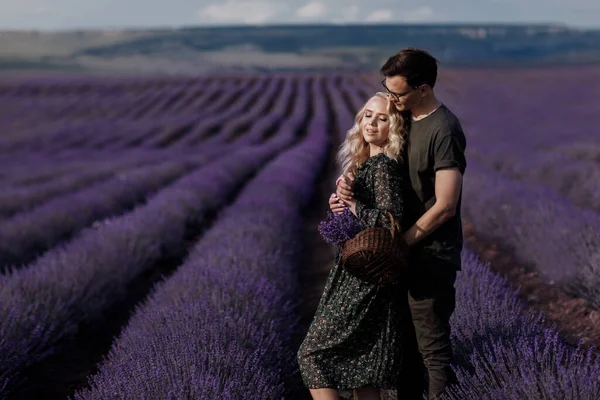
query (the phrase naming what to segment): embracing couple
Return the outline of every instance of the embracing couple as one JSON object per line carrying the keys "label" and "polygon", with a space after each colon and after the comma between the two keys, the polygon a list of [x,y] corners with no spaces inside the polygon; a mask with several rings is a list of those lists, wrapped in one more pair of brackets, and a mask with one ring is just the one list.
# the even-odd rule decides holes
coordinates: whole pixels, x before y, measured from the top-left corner
{"label": "embracing couple", "polygon": [[364,227],[393,226],[393,220],[400,221],[403,246],[408,248],[406,272],[399,284],[383,286],[362,280],[344,268],[339,248],[310,328],[297,354],[302,378],[314,399],[339,399],[338,389],[354,389],[354,399],[365,400],[380,399],[380,388],[397,390],[398,400],[422,399],[426,389],[430,399],[441,399],[447,387],[456,380],[451,368],[452,356],[449,320],[455,308],[455,279],[460,268],[463,239],[460,213],[463,175],[466,167],[465,151],[466,141],[459,119],[435,96],[434,89],[437,77],[437,59],[421,49],[407,48],[390,57],[381,69],[383,90],[375,94],[356,114],[354,126],[350,129],[337,154],[342,173],[336,182],[336,191],[329,199],[330,209],[337,214],[351,212]]}

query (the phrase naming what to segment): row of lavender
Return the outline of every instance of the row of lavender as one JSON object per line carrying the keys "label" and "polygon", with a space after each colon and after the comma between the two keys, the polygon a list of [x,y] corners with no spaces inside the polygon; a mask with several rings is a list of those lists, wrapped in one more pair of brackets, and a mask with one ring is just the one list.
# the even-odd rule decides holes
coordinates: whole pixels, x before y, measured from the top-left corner
{"label": "row of lavender", "polygon": [[[4,129],[0,140],[0,152],[56,152],[66,149],[97,149],[127,147],[167,147],[176,142],[179,147],[185,147],[199,142],[210,133],[220,129],[226,120],[235,119],[242,113],[257,116],[255,110],[263,104],[253,104],[253,99],[260,98],[272,101],[272,96],[265,97],[263,92],[277,93],[285,81],[289,82],[292,78],[260,77],[252,80],[248,79],[236,84],[229,82],[205,82],[202,88],[199,82],[191,88],[187,84],[170,88],[166,94],[164,90],[135,96],[123,95],[120,99],[111,94],[106,101],[94,96],[84,97],[74,95],[56,105],[32,103],[16,104],[10,96],[6,98],[17,111],[3,113],[0,117],[0,126]],[[25,133],[21,121],[26,121]],[[231,140],[231,135],[222,137]]]}
{"label": "row of lavender", "polygon": [[[104,311],[124,298],[128,287],[145,271],[153,269],[160,260],[182,257],[189,235],[197,235],[199,229],[205,229],[210,215],[224,205],[239,186],[271,157],[294,141],[309,112],[306,106],[307,89],[305,85],[297,91],[303,95],[290,116],[284,114],[287,108],[270,122],[261,117],[262,125],[251,127],[239,145],[208,148],[204,155],[170,153],[177,161],[164,162],[147,170],[140,168],[138,175],[146,173],[147,180],[136,179],[128,184],[164,186],[156,172],[161,168],[171,172],[170,181],[183,173],[192,172],[156,194],[127,214],[120,217],[114,215],[115,207],[124,208],[122,201],[107,185],[122,188],[128,185],[118,186],[119,178],[85,188],[79,196],[66,195],[41,205],[30,212],[15,215],[6,226],[17,226],[14,221],[28,218],[32,222],[18,227],[29,229],[17,246],[31,248],[32,241],[46,246],[49,250],[33,263],[1,275],[0,304],[0,320],[5,321],[0,329],[2,354],[7,356],[0,363],[0,383],[6,396],[21,386],[28,367],[46,358],[71,340],[81,325],[99,318]],[[62,241],[51,229],[39,229],[34,226],[33,214],[47,219],[46,228],[53,222],[54,211],[65,210],[55,222],[54,231],[68,229],[77,234],[72,241],[53,248],[53,243]],[[90,204],[112,217],[78,232],[93,220],[90,216]],[[281,123],[282,129],[266,143],[258,145],[268,134],[267,129],[274,129]],[[140,192],[122,190],[125,197]],[[77,204],[81,204],[79,215],[72,214]],[[219,155],[217,161],[199,168]],[[29,253],[22,251],[18,254],[25,258]],[[287,90],[282,95],[289,96],[291,92]],[[281,99],[285,106],[287,99]],[[50,186],[42,183],[42,188]]]}
{"label": "row of lavender", "polygon": [[212,107],[215,111],[224,97],[217,94],[226,88],[231,96],[235,88],[241,89],[256,83],[261,79],[238,81],[212,78],[214,79],[196,79],[190,82],[185,81],[176,81],[162,85],[153,84],[151,81],[135,85],[127,82],[118,82],[111,84],[90,84],[83,88],[60,81],[57,85],[47,84],[32,87],[25,82],[13,87],[0,87],[0,104],[5,105],[0,114],[0,121],[4,122],[27,113],[33,118],[40,117],[52,117],[63,120],[76,120],[82,118],[93,118],[99,116],[112,119],[129,117],[136,118],[141,111],[152,108],[159,113],[167,112],[171,114],[194,112],[194,102],[208,97],[218,99]]}
{"label": "row of lavender", "polygon": [[453,332],[453,342],[457,363],[454,368],[457,373],[459,384],[450,388],[446,400],[480,399],[485,400],[525,399],[548,400],[594,400],[600,398],[600,356],[594,348],[582,346],[573,347],[562,340],[554,328],[546,328],[543,314],[533,313],[518,299],[517,292],[502,278],[495,274],[468,249],[463,254],[463,268],[457,280],[457,308],[451,320]]}
{"label": "row of lavender", "polygon": [[[159,177],[162,170],[169,171],[166,165],[169,159],[175,159],[172,164],[189,159],[190,163],[201,163],[231,151],[232,148],[259,142],[280,124],[289,107],[293,89],[301,94],[306,91],[307,80],[296,90],[293,82],[287,81],[278,97],[273,90],[267,90],[264,95],[248,112],[229,119],[229,113],[212,119],[214,123],[227,122],[223,131],[211,140],[207,140],[202,148],[196,151],[185,153],[182,147],[179,152],[155,151],[137,148],[135,152],[128,151],[97,156],[99,152],[74,152],[73,157],[31,157],[25,164],[20,157],[7,158],[1,162],[3,167],[2,192],[0,199],[0,215],[4,217],[15,217],[3,223],[3,230],[16,241],[22,237],[27,237],[29,241],[35,240],[31,234],[32,229],[45,230],[44,218],[57,219],[64,213],[59,210],[67,210],[61,205],[69,203],[69,219],[77,219],[79,224],[86,224],[91,220],[107,215],[105,208],[112,205],[112,210],[126,209],[132,201],[120,202],[121,198],[132,198],[136,186],[159,185],[151,179],[156,171]],[[143,165],[160,162],[161,158],[165,160],[163,167],[158,166],[152,171]],[[14,262],[22,262],[18,256],[2,259],[2,265]],[[20,250],[7,242],[8,251],[19,254],[29,252]],[[264,113],[268,102],[275,103],[271,113]],[[301,104],[296,111],[295,122],[302,118]],[[228,144],[223,142],[222,137],[230,137],[236,139]],[[80,215],[73,213],[81,205]],[[58,196],[52,204],[47,201]],[[47,203],[42,206],[35,208],[43,201]],[[248,125],[254,120],[251,130]],[[139,195],[149,191],[141,190]],[[93,201],[97,191],[99,196]],[[47,237],[49,232],[41,232]],[[87,215],[82,220],[81,215]]]}
{"label": "row of lavender", "polygon": [[552,190],[542,185],[529,182],[518,181],[502,175],[471,160],[470,172],[465,176],[464,191],[465,201],[463,207],[465,217],[474,222],[476,229],[489,237],[499,238],[504,246],[509,247],[518,258],[534,268],[551,284],[558,284],[574,295],[585,298],[600,309],[600,215],[593,211],[580,209]]}
{"label": "row of lavender", "polygon": [[[243,96],[222,112],[206,117],[199,116],[162,120],[149,117],[141,121],[121,124],[116,121],[107,121],[100,123],[94,120],[55,132],[47,126],[42,127],[44,134],[39,137],[24,139],[17,153],[11,152],[0,157],[0,163],[4,167],[0,174],[0,184],[37,180],[41,181],[75,168],[88,170],[95,175],[103,175],[99,170],[98,173],[91,172],[95,161],[106,163],[118,157],[128,158],[132,150],[167,157],[170,153],[162,152],[164,146],[168,150],[188,151],[196,145],[202,144],[202,152],[211,146],[216,153],[224,150],[216,146],[253,143],[262,140],[256,133],[273,130],[290,109],[289,105],[292,100],[291,92],[308,85],[308,79],[290,80],[273,79],[257,101],[250,101],[258,94],[253,92],[251,96]],[[15,146],[14,141],[7,140],[7,149]],[[207,137],[209,133],[218,130],[219,134]],[[36,168],[43,164],[44,169]]]}
{"label": "row of lavender", "polygon": [[[323,114],[327,108],[324,102],[324,96],[321,91],[318,96],[315,97],[320,100],[315,101],[314,105],[315,105],[313,112],[315,114],[312,125],[314,129],[319,129],[323,134],[325,123]],[[294,113],[290,121],[286,125],[289,129],[283,129],[283,131],[293,132],[296,128],[293,126],[301,125],[306,118],[306,111],[305,102],[301,102],[298,104],[294,104]],[[274,109],[276,115],[275,119],[278,120],[284,117],[286,108],[290,108],[285,102],[278,102]],[[243,138],[242,142],[247,144],[251,144],[257,142],[262,136],[259,131],[259,135],[247,135]],[[302,86],[294,91],[298,94],[300,99],[305,99],[309,96],[306,90],[306,86]],[[268,122],[267,118],[260,118],[257,125],[263,128],[273,127],[273,122]],[[63,331],[55,339],[55,341],[68,340],[72,335],[72,331],[71,333]],[[290,95],[293,88],[290,84],[286,84],[284,92],[288,97]],[[312,149],[316,150],[316,154],[318,155],[320,151],[324,150],[327,146],[321,146],[317,145],[315,148],[314,143]],[[63,323],[67,324],[66,318],[59,318],[54,322],[61,326]],[[320,83],[316,85],[316,80],[313,88],[311,90],[315,92],[321,89]],[[35,327],[42,333],[42,340],[44,340],[44,326],[39,326]],[[99,311],[93,312],[88,311],[92,316],[87,318],[87,320],[93,319],[95,315],[99,315]],[[82,320],[78,321],[77,320],[73,321],[74,325],[78,326],[85,322],[86,318]],[[45,257],[45,259],[51,259],[54,254],[53,252],[49,252]],[[35,291],[42,295],[46,292],[37,290],[41,287],[37,286]],[[44,346],[47,351],[49,346],[47,344],[43,344],[41,350],[44,350]],[[34,351],[33,358],[27,361],[36,362],[35,357],[36,355]],[[52,187],[51,183],[49,184],[43,184],[43,187],[48,188]],[[91,188],[87,191],[91,194],[94,193],[94,189]],[[56,285],[56,283],[50,282],[45,282],[44,284]],[[49,354],[44,354],[39,358],[43,358]],[[280,141],[281,136],[281,133],[277,134]],[[105,310],[108,306],[106,305],[101,308]],[[80,237],[79,236],[75,242],[80,241]],[[76,296],[75,301],[79,296],[81,299],[81,295]],[[95,291],[94,289],[91,296],[93,296]],[[33,267],[29,266],[27,268],[31,269]],[[67,313],[67,310],[63,310],[63,312]],[[84,277],[83,282],[87,281]],[[79,279],[80,281],[82,277],[80,275]],[[97,192],[101,193],[104,191],[99,191]],[[100,226],[100,230],[104,227]],[[104,301],[105,304],[109,302]],[[270,119],[273,119],[272,115]],[[117,219],[118,222],[121,219]],[[100,271],[96,271],[97,274]],[[99,283],[100,286],[103,283]],[[39,345],[39,343],[35,344],[35,345]],[[24,351],[27,351],[26,347]],[[18,273],[12,274],[17,275]],[[53,351],[51,349],[49,352]],[[297,195],[295,198],[297,199]],[[79,290],[75,290],[76,292]]]}
{"label": "row of lavender", "polygon": [[[546,186],[561,194],[575,206],[600,212],[600,162],[600,158],[594,160],[590,144],[574,141],[569,147],[565,146],[560,150],[554,150],[523,148],[510,148],[498,145],[481,145],[471,154],[470,158],[504,175],[517,180],[533,182]],[[588,147],[587,155],[592,157],[588,159],[576,157],[576,153],[569,152],[568,148],[575,148],[576,145]],[[600,157],[600,138],[596,138],[596,145],[599,149],[596,157]]]}
{"label": "row of lavender", "polygon": [[[70,193],[48,200],[26,212],[18,213],[11,217],[0,221],[0,272],[12,265],[18,265],[32,261],[40,254],[60,243],[67,240],[82,229],[109,217],[117,216],[130,210],[137,205],[144,202],[146,198],[192,170],[208,163],[217,156],[212,152],[193,156],[172,154],[171,158],[176,156],[180,159],[156,160],[155,165],[147,165],[132,169],[109,180],[88,186],[78,191]],[[35,189],[25,193],[38,193]]]}
{"label": "row of lavender", "polygon": [[[68,159],[66,163],[59,164],[53,174],[46,167],[48,160],[39,161],[36,165],[45,167],[41,175],[39,169],[27,166],[12,165],[4,181],[3,194],[0,198],[0,213],[5,219],[0,222],[0,235],[3,239],[0,248],[0,269],[32,261],[39,254],[76,233],[82,228],[102,219],[125,212],[180,175],[218,157],[230,154],[234,149],[261,142],[266,135],[280,124],[288,111],[293,91],[306,98],[309,81],[305,79],[297,89],[291,79],[285,83],[284,88],[278,95],[272,90],[267,90],[248,112],[230,120],[227,125],[242,128],[252,120],[256,123],[243,135],[238,134],[233,142],[227,145],[219,140],[224,136],[233,136],[234,131],[228,130],[221,131],[216,140],[208,140],[200,150],[185,153],[183,148],[176,152],[150,152],[142,149],[119,154],[125,159],[119,163],[118,155],[93,163],[87,162],[83,153],[73,163]],[[292,125],[301,123],[306,111],[305,103],[298,102],[288,122]],[[33,185],[24,185],[33,178],[39,178],[49,177],[56,178]],[[275,102],[272,113],[263,113],[267,102]],[[213,118],[214,122],[227,118],[228,113],[218,118]]]}
{"label": "row of lavender", "polygon": [[110,158],[105,156],[97,160],[88,158],[71,160],[60,163],[52,167],[47,160],[38,160],[32,162],[35,164],[11,164],[9,173],[6,162],[2,164],[5,168],[0,181],[2,188],[0,195],[0,218],[7,218],[19,212],[27,211],[44,201],[69,193],[77,191],[90,185],[104,181],[117,176],[126,180],[129,170],[158,162],[167,159],[173,152],[137,152],[118,153],[114,154]]}
{"label": "row of lavender", "polygon": [[[480,143],[507,144],[514,149],[549,150],[561,153],[563,148],[568,148],[576,142],[583,143],[597,142],[600,117],[596,106],[600,97],[600,68],[594,67],[566,70],[556,69],[521,71],[500,71],[489,73],[478,71],[470,74],[468,79],[455,80],[450,86],[456,90],[453,94],[448,93],[447,97],[464,120],[474,146]],[[562,99],[564,91],[577,87],[581,89],[576,99]],[[523,92],[523,96],[514,94]],[[475,103],[480,107],[472,107]]]}
{"label": "row of lavender", "polygon": [[233,204],[221,213],[219,219],[206,235],[195,245],[186,261],[174,275],[157,287],[146,303],[139,308],[113,346],[99,373],[91,378],[91,387],[76,395],[77,399],[136,398],[193,399],[236,398],[260,399],[271,398],[286,398],[295,371],[295,351],[289,347],[289,340],[297,328],[298,306],[302,295],[296,288],[300,243],[297,237],[302,229],[302,209],[308,204],[319,173],[328,153],[327,114],[320,87],[315,87],[317,95],[313,102],[314,114],[302,143],[283,153],[270,163],[244,189]]}
{"label": "row of lavender", "polygon": [[[497,239],[520,259],[540,274],[548,283],[560,285],[575,296],[582,297],[600,309],[600,162],[600,137],[597,133],[600,128],[600,116],[594,106],[600,99],[600,84],[597,79],[600,69],[582,69],[579,74],[565,75],[558,71],[540,71],[531,77],[528,83],[509,73],[503,73],[502,85],[487,85],[485,93],[477,89],[477,83],[486,78],[481,74],[475,74],[452,99],[466,120],[465,126],[471,145],[469,173],[465,176],[465,216],[474,223],[478,231]],[[585,83],[585,89],[576,101],[549,101],[561,94],[561,87],[575,87]],[[528,89],[529,95],[523,98],[513,96],[519,85]],[[468,107],[470,97],[475,99],[481,107]],[[486,105],[497,107],[486,112]]]}
{"label": "row of lavender", "polygon": [[231,157],[224,157],[185,176],[149,199],[147,203],[120,217],[106,220],[98,226],[84,229],[72,240],[64,245],[51,249],[33,263],[0,276],[0,321],[0,345],[3,358],[0,362],[0,378],[6,394],[20,385],[28,366],[47,357],[57,349],[57,345],[72,339],[79,326],[100,317],[105,310],[125,298],[129,286],[145,271],[153,268],[162,260],[182,257],[185,252],[186,238],[198,232],[208,222],[207,218],[227,201],[240,185],[271,157],[287,145],[281,139],[256,148],[244,148],[234,152]]}

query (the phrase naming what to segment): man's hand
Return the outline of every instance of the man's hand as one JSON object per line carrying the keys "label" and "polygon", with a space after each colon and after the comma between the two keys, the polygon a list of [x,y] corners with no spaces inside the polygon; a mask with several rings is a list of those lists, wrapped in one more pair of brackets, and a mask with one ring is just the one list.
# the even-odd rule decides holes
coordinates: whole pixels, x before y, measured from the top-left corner
{"label": "man's hand", "polygon": [[335,214],[340,214],[344,212],[345,204],[339,199],[335,193],[332,193],[329,199],[329,204],[331,211]]}
{"label": "man's hand", "polygon": [[354,193],[353,194],[354,182],[354,177],[352,173],[347,173],[349,174],[343,175],[336,180],[336,193],[337,197],[343,201],[352,202]]}
{"label": "man's hand", "polygon": [[445,222],[451,218],[456,214],[456,210],[462,187],[462,175],[458,168],[449,168],[436,171],[435,179],[435,193],[436,201],[432,207],[424,213],[414,225],[405,232],[404,237],[409,246],[413,245],[429,235]]}

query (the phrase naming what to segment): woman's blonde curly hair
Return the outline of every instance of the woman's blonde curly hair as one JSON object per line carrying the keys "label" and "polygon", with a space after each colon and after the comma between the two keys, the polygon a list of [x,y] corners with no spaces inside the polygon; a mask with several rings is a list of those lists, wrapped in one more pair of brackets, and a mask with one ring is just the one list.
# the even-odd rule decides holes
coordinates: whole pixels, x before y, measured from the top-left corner
{"label": "woman's blonde curly hair", "polygon": [[[336,158],[343,174],[350,172],[356,174],[358,167],[370,157],[370,152],[369,145],[365,140],[360,125],[360,123],[364,116],[367,101],[355,116],[355,121],[353,127],[347,131],[346,138],[339,148]],[[387,143],[384,147],[384,153],[389,157],[396,160],[402,160],[402,155],[404,148],[407,135],[405,124],[405,118],[395,107],[390,101],[387,93],[381,92],[377,92],[370,100],[375,97],[381,97],[387,101],[387,110],[390,120],[390,126],[388,139]]]}

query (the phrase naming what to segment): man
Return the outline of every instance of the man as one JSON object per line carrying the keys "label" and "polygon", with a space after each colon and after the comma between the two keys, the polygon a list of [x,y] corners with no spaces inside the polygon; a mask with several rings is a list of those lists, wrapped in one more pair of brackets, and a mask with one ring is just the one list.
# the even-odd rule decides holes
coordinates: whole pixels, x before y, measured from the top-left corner
{"label": "man", "polygon": [[[450,367],[452,356],[449,319],[455,308],[455,282],[457,273],[461,268],[461,253],[463,242],[460,212],[462,189],[462,179],[466,166],[465,152],[466,139],[458,118],[443,104],[438,100],[434,92],[437,75],[437,60],[426,51],[408,47],[388,59],[380,71],[385,78],[382,83],[389,94],[390,99],[398,110],[410,114],[408,145],[404,158],[407,174],[404,196],[405,214],[403,225],[405,229],[404,238],[410,247],[410,262],[408,275],[406,280],[408,300],[406,314],[407,321],[402,321],[405,332],[403,355],[404,370],[401,384],[398,388],[398,397],[404,399],[421,399],[424,388],[423,363],[429,378],[429,399],[440,399],[448,385],[456,379]],[[333,193],[329,201],[331,210],[338,213],[343,207],[341,201],[352,199],[352,176],[337,180],[336,198]]]}

